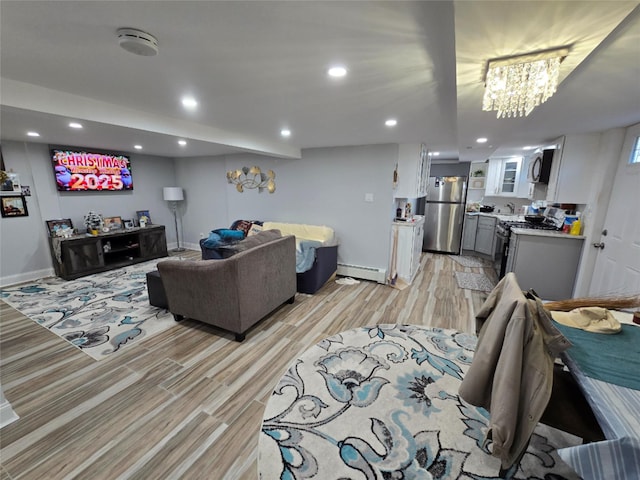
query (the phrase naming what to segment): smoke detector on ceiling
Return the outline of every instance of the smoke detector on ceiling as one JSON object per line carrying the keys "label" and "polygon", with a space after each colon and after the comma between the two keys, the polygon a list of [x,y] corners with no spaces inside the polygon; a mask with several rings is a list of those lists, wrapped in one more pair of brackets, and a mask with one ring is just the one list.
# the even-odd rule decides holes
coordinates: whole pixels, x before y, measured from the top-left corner
{"label": "smoke detector on ceiling", "polygon": [[154,56],[158,54],[158,41],[154,36],[150,34],[137,29],[129,28],[120,28],[117,32],[120,46],[127,51],[140,56]]}

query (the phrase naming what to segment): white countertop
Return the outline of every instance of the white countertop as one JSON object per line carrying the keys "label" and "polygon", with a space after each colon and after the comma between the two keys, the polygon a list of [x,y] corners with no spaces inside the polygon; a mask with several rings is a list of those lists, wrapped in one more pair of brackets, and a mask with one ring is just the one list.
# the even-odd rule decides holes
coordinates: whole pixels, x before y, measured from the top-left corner
{"label": "white countertop", "polygon": [[545,237],[553,237],[571,239],[585,239],[586,237],[582,235],[571,235],[560,231],[548,230],[543,230],[524,228],[511,228],[511,233],[521,235],[525,235]]}
{"label": "white countertop", "polygon": [[497,218],[500,221],[515,221],[524,222],[525,218],[524,215],[512,214],[507,214],[488,212],[466,212],[467,215],[476,216],[485,216]]}
{"label": "white countertop", "polygon": [[411,220],[407,221],[398,221],[394,220],[393,223],[394,226],[398,226],[413,227],[418,225],[424,222],[424,216],[420,215],[414,215]]}

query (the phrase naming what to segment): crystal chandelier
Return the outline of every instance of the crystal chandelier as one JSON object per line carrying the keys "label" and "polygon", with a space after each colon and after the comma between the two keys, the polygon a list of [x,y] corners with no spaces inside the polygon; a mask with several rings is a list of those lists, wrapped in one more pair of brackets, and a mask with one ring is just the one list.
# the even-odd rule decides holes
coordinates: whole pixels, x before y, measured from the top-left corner
{"label": "crystal chandelier", "polygon": [[485,78],[485,92],[482,107],[484,111],[497,111],[497,118],[528,115],[537,106],[543,103],[553,95],[557,89],[560,63],[569,54],[569,49],[565,47],[545,51],[511,57],[488,60]]}
{"label": "crystal chandelier", "polygon": [[275,173],[270,169],[266,174],[262,172],[260,168],[256,166],[250,168],[244,167],[240,170],[228,171],[226,175],[228,183],[236,185],[237,192],[243,192],[244,188],[253,189],[257,188],[260,194],[265,188],[270,193],[275,193]]}

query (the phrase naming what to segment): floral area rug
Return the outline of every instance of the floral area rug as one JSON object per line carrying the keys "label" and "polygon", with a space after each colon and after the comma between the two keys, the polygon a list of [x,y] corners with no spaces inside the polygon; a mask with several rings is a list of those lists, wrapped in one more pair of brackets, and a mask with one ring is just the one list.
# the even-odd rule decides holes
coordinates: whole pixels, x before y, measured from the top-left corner
{"label": "floral area rug", "polygon": [[45,278],[29,283],[0,289],[0,298],[26,316],[74,345],[95,359],[99,360],[132,344],[175,325],[174,317],[165,310],[149,305],[146,284],[146,273],[155,270],[158,259],[142,263],[69,281],[54,277]]}
{"label": "floral area rug", "polygon": [[[282,479],[449,479],[484,480],[499,478],[500,461],[489,454],[490,444],[483,446],[488,417],[487,411],[465,404],[457,395],[462,378],[471,363],[476,342],[475,336],[451,330],[413,326],[380,325],[376,327],[350,330],[321,341],[296,359],[277,385],[266,407],[259,440],[258,463],[261,480]],[[557,455],[556,448],[580,444],[580,439],[543,425],[538,425],[526,453],[513,477],[517,479],[573,480],[579,478]]]}
{"label": "floral area rug", "polygon": [[460,288],[467,289],[477,290],[486,292],[490,292],[495,286],[489,277],[482,273],[454,272],[457,283]]}
{"label": "floral area rug", "polygon": [[490,261],[482,258],[473,256],[465,255],[449,255],[450,258],[461,265],[467,267],[489,267],[492,265]]}

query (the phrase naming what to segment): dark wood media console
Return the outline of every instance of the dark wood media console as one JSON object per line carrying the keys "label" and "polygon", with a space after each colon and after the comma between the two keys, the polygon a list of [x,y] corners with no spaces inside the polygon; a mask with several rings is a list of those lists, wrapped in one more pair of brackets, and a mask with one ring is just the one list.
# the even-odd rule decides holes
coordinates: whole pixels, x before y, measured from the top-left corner
{"label": "dark wood media console", "polygon": [[92,274],[167,256],[167,249],[165,227],[161,225],[152,225],[144,228],[138,228],[123,230],[91,236],[82,235],[69,238],[50,238],[50,246],[54,268],[56,275],[64,279],[68,280]]}

